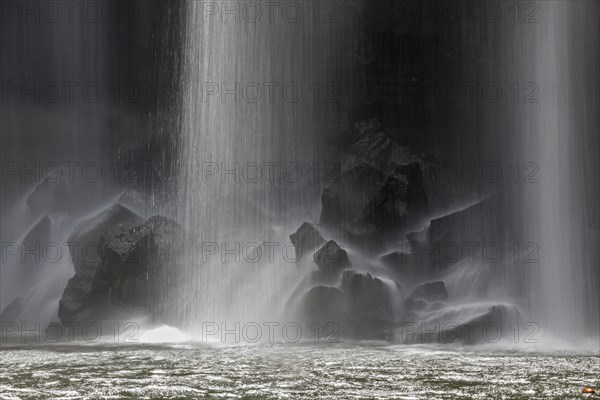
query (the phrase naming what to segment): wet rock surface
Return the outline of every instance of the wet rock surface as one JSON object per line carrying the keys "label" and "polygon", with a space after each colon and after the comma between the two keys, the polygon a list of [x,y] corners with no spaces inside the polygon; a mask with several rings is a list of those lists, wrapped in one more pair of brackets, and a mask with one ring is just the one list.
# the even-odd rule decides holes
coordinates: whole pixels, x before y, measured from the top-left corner
{"label": "wet rock surface", "polygon": [[341,287],[347,297],[349,305],[353,315],[369,315],[383,317],[389,317],[392,309],[391,298],[385,285],[381,279],[374,277],[369,273],[361,273],[352,270],[344,272],[342,276]]}
{"label": "wet rock surface", "polygon": [[300,260],[304,255],[317,248],[326,242],[322,235],[314,225],[305,221],[298,229],[296,232],[290,235],[290,239],[296,250],[296,259]]}
{"label": "wet rock surface", "polygon": [[183,229],[172,220],[161,216],[154,216],[144,223],[121,233],[107,232],[99,238],[101,257],[95,273],[75,275],[61,300],[61,312],[59,316],[63,322],[73,320],[77,321],[122,311],[140,311],[151,314],[160,319],[169,317],[161,300],[175,297],[182,281],[178,272],[177,261],[184,237]]}
{"label": "wet rock surface", "polygon": [[[75,274],[68,282],[59,303],[59,319],[64,320],[71,320],[82,308],[91,289],[101,258],[100,239],[103,234],[121,234],[132,228],[143,221],[141,217],[129,209],[117,203],[78,225],[68,239],[69,249],[75,270]],[[90,248],[95,251],[83,251]]]}
{"label": "wet rock surface", "polygon": [[338,274],[343,270],[350,267],[351,265],[347,252],[343,249],[334,241],[330,240],[315,253],[314,258],[315,263],[319,268],[322,273],[329,275],[334,275]]}
{"label": "wet rock surface", "polygon": [[[445,284],[450,274],[458,272],[461,279],[479,279],[488,272],[485,268],[466,274],[460,272],[468,252],[464,252],[458,259],[444,258],[446,247],[481,241],[493,241],[502,245],[510,233],[501,230],[501,223],[493,212],[496,206],[491,199],[483,200],[438,160],[427,154],[414,152],[389,138],[377,117],[351,123],[352,129],[337,129],[346,133],[346,138],[334,142],[343,149],[338,154],[339,172],[321,193],[321,210],[319,224],[330,240],[323,245],[326,240],[315,225],[305,222],[290,238],[297,249],[318,249],[314,255],[315,269],[307,281],[311,286],[302,301],[305,317],[334,321],[340,329],[341,336],[354,338],[395,340],[398,333],[404,335],[401,324],[442,323],[447,325],[431,337],[423,336],[419,328],[401,341],[408,343],[443,341],[460,329],[474,328],[480,323],[503,323],[520,315],[509,306],[500,305],[484,306],[458,303],[449,294]],[[349,268],[374,259],[380,262],[379,267],[368,264],[362,271]],[[473,338],[458,338],[461,343],[477,343]],[[405,294],[403,287],[410,289]]]}

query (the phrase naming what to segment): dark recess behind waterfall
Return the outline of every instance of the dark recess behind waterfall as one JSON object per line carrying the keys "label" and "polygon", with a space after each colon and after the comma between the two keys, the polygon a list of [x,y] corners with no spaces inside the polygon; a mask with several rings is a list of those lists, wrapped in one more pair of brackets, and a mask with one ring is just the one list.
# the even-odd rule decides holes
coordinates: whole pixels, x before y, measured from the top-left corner
{"label": "dark recess behind waterfall", "polygon": [[[1,104],[11,121],[3,121],[1,154],[3,161],[26,160],[41,162],[72,160],[100,160],[109,163],[126,156],[127,152],[151,144],[145,156],[151,161],[153,150],[174,148],[178,123],[176,116],[178,88],[180,84],[182,47],[185,24],[183,1],[135,1],[133,22],[116,22],[104,17],[96,25],[77,19],[74,24],[44,23],[7,23],[0,26],[2,52],[1,71],[2,81],[34,83],[98,82],[102,88],[110,88],[110,99],[104,94],[101,102],[81,104],[11,102]],[[465,40],[465,29],[470,29],[468,35],[478,37],[480,27],[465,27],[463,23],[451,21],[424,28],[414,16],[398,30],[394,21],[407,15],[397,16],[388,2],[365,2],[365,15],[360,17],[360,49],[367,49],[368,63],[352,66],[355,86],[361,88],[358,96],[343,98],[341,108],[349,112],[351,123],[363,118],[380,117],[388,135],[399,142],[453,161],[477,159],[480,148],[480,113],[477,105],[454,105],[421,93],[401,100],[391,95],[389,89],[409,83],[428,85],[464,81],[465,70],[477,71],[481,55],[476,42]],[[111,0],[103,2],[103,9],[110,10],[119,3]],[[22,191],[15,187],[15,191],[3,191],[5,197]],[[158,186],[156,181],[143,182],[149,186]],[[168,165],[154,166],[168,172]],[[115,100],[115,85],[120,87]],[[132,82],[137,92],[131,92]],[[72,128],[64,128],[68,121]]]}
{"label": "dark recess behind waterfall", "polygon": [[[122,89],[133,81],[137,90],[132,102],[125,101],[122,91],[119,99],[84,105],[19,102],[2,103],[3,113],[0,155],[3,161],[28,160],[35,162],[100,159],[107,164],[131,156],[133,150],[145,147],[146,151],[137,152],[132,156],[146,161],[162,173],[160,180],[152,174],[142,179],[142,185],[151,190],[171,191],[158,184],[171,171],[172,151],[176,146],[178,123],[176,116],[178,88],[181,84],[182,50],[185,27],[184,2],[174,1],[134,1],[135,21],[116,23],[107,18],[95,25],[80,20],[75,25],[40,23],[2,23],[0,40],[1,50],[0,64],[2,81],[27,82],[96,81],[107,87],[117,82]],[[492,67],[501,60],[502,50],[498,42],[505,29],[477,18],[472,21],[443,18],[433,23],[417,13],[411,13],[393,1],[366,1],[357,28],[361,40],[357,46],[359,65],[343,67],[353,69],[354,86],[361,89],[350,97],[344,98],[340,107],[347,111],[351,122],[379,116],[389,137],[418,151],[426,151],[448,162],[502,162],[510,159],[510,144],[503,125],[489,126],[484,118],[491,105],[480,101],[452,103],[429,91],[433,86],[476,81],[480,84],[496,80],[501,74]],[[581,133],[591,160],[598,141],[593,124],[586,124]],[[2,200],[13,200],[28,190],[27,185],[9,184],[3,185]],[[589,196],[591,225],[597,230],[596,188]],[[592,174],[582,177],[597,187],[596,160],[587,169]],[[398,88],[405,90],[411,83],[424,90],[415,94],[398,96]],[[589,61],[589,73],[598,66],[597,44]],[[593,90],[585,97],[596,101],[598,82],[586,82]],[[425,2],[430,7],[447,7],[447,1]],[[511,116],[497,108],[499,123]],[[107,9],[120,3],[110,0],[102,3]],[[344,8],[344,0],[337,5]]]}
{"label": "dark recess behind waterfall", "polygon": [[[82,164],[92,162],[100,164],[103,175],[97,185],[133,187],[157,193],[170,191],[162,183],[167,181],[177,139],[178,120],[176,116],[184,15],[181,1],[146,1],[124,2],[107,0],[100,3],[102,17],[95,23],[86,22],[77,12],[73,21],[48,22],[42,18],[39,23],[8,17],[0,26],[0,75],[2,82],[14,82],[28,88],[73,82],[78,85],[97,84],[103,92],[97,102],[83,100],[77,91],[75,101],[69,101],[64,93],[57,102],[36,101],[30,96],[23,101],[17,96],[1,103],[2,111],[0,157],[3,163],[24,162],[31,168],[37,162],[43,167],[49,163],[78,162]],[[19,200],[36,183],[31,175],[28,179],[10,178],[2,183],[3,214],[14,201]],[[153,168],[155,172],[137,170],[134,179],[113,175],[116,167],[133,161],[146,164],[145,168]],[[12,2],[1,0],[3,7]],[[121,13],[118,22],[113,15]]]}

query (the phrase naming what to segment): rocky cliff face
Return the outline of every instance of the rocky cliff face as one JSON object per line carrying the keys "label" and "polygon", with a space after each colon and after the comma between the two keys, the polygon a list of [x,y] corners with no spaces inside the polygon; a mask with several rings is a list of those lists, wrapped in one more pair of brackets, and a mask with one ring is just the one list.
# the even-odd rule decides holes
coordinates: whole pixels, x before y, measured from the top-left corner
{"label": "rocky cliff face", "polygon": [[[409,343],[459,341],[465,343],[478,343],[487,332],[484,325],[496,324],[502,329],[521,316],[514,305],[494,302],[468,303],[457,291],[457,279],[478,279],[463,273],[467,252],[457,259],[444,258],[442,253],[432,255],[437,249],[472,241],[493,241],[503,247],[511,232],[503,232],[494,215],[492,200],[466,202],[473,196],[461,183],[432,180],[428,172],[444,168],[425,154],[416,154],[389,139],[376,118],[354,124],[355,143],[333,151],[339,154],[339,175],[324,188],[321,197],[322,209],[318,222],[305,222],[289,237],[296,250],[298,268],[309,268],[307,286],[293,293],[288,304],[295,305],[297,314],[308,324],[334,324],[340,337],[397,341]],[[80,225],[70,238],[69,242],[97,244],[99,257],[91,260],[81,256],[72,247],[75,275],[69,282],[60,302],[59,316],[62,322],[99,320],[129,313],[149,314],[157,321],[179,326],[185,322],[181,313],[191,301],[183,296],[191,278],[185,276],[179,260],[185,234],[180,226],[168,218],[157,216],[145,220],[118,203]],[[473,331],[467,336],[460,336],[467,330]]]}
{"label": "rocky cliff face", "polygon": [[[391,140],[382,130],[382,124],[376,118],[355,122],[352,134],[357,140],[340,151],[340,174],[324,190],[321,197],[322,209],[318,225],[306,221],[291,238],[295,247],[311,250],[313,258],[312,287],[299,297],[300,311],[307,323],[335,324],[340,336],[365,339],[382,339],[409,343],[422,342],[450,342],[475,343],[484,340],[485,328],[478,325],[495,324],[501,328],[519,318],[519,311],[509,304],[456,305],[459,301],[446,286],[448,271],[456,271],[468,255],[464,253],[457,259],[450,260],[441,253],[436,255],[434,250],[467,242],[488,241],[503,245],[510,234],[503,234],[492,211],[491,200],[473,201],[478,197],[441,165],[426,154],[415,154]],[[470,329],[470,336],[459,334]]]}

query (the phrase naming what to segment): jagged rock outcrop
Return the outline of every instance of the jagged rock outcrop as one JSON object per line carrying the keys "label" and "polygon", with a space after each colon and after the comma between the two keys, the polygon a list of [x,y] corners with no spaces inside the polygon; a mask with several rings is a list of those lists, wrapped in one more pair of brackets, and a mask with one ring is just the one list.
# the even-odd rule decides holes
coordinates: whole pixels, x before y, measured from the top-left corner
{"label": "jagged rock outcrop", "polygon": [[427,199],[422,183],[422,179],[418,164],[396,166],[388,175],[378,168],[363,162],[351,168],[341,175],[340,179],[326,188],[321,196],[322,208],[320,223],[343,236],[352,244],[371,250],[380,248],[388,242],[396,242],[402,240],[402,234],[422,224],[429,216]]}
{"label": "jagged rock outcrop", "polygon": [[317,251],[314,256],[314,260],[322,273],[326,275],[337,275],[343,270],[349,268],[351,265],[347,252],[343,249],[334,241],[330,240]]}
{"label": "jagged rock outcrop", "polygon": [[383,131],[368,129],[374,125],[371,119],[354,124],[363,127],[360,139],[353,144],[349,150],[366,162],[381,169],[384,173],[389,174],[399,165],[418,164],[422,175],[422,185],[426,194],[430,211],[435,214],[446,213],[472,199],[473,195],[467,185],[463,183],[461,178],[426,153],[416,154],[407,147],[402,146],[392,140]]}
{"label": "jagged rock outcrop", "polygon": [[[355,122],[352,129],[338,129],[347,133],[346,140],[335,141],[346,150],[335,160],[341,168],[335,179],[327,185],[321,196],[322,208],[319,223],[333,239],[339,240],[356,252],[356,260],[363,256],[378,257],[387,270],[380,278],[367,273],[348,270],[351,266],[347,253],[331,239],[317,251],[314,259],[319,268],[310,279],[314,287],[306,293],[302,303],[307,317],[330,318],[339,325],[341,336],[357,338],[389,339],[400,323],[418,323],[436,321],[455,322],[466,327],[479,321],[506,319],[501,308],[473,308],[461,313],[470,306],[455,306],[456,299],[450,299],[443,280],[448,280],[447,268],[453,260],[445,260],[445,246],[485,240],[499,240],[498,233],[503,234],[497,218],[494,222],[485,201],[455,212],[479,197],[439,161],[426,154],[418,154],[390,139],[384,132],[378,118]],[[290,238],[297,249],[316,248],[325,240],[314,225],[304,224]],[[392,282],[397,278],[409,287],[419,283],[405,296],[399,285],[388,284],[384,277]],[[450,333],[450,328],[444,328],[442,332]],[[432,220],[431,216],[445,215]]]}
{"label": "jagged rock outcrop", "polygon": [[79,313],[91,289],[102,255],[100,247],[100,237],[106,233],[121,234],[143,222],[143,218],[122,205],[117,203],[78,225],[67,241],[73,262],[75,274],[68,282],[59,304],[59,317],[63,320],[71,320]]}
{"label": "jagged rock outcrop", "polygon": [[321,196],[322,209],[319,223],[328,228],[337,229],[359,217],[366,204],[373,199],[384,183],[385,177],[384,173],[380,170],[371,166],[367,163],[361,163],[344,172],[335,182],[326,187]]}
{"label": "jagged rock outcrop", "polygon": [[143,218],[128,208],[118,203],[107,208],[91,218],[80,223],[68,239],[69,248],[76,273],[85,269],[95,269],[99,262],[99,257],[93,257],[89,256],[82,251],[82,247],[89,245],[98,245],[101,236],[107,233],[119,234],[124,232],[143,222]]}
{"label": "jagged rock outcrop", "polygon": [[90,287],[81,306],[74,310],[62,307],[70,313],[58,313],[62,321],[75,320],[83,320],[122,311],[139,311],[152,314],[159,319],[167,320],[169,316],[165,308],[164,299],[175,298],[183,283],[179,274],[177,261],[184,237],[182,228],[172,220],[161,216],[154,216],[143,224],[117,234],[109,232],[101,236],[99,243],[101,254],[100,261]]}
{"label": "jagged rock outcrop", "polygon": [[428,208],[427,199],[421,183],[421,176],[418,164],[411,164],[404,166],[399,166],[392,175],[388,177],[372,199],[365,205],[359,217],[351,223],[349,229],[352,234],[363,236],[364,240],[371,241],[375,243],[379,241],[397,241],[404,232],[421,224],[428,216]]}
{"label": "jagged rock outcrop", "polygon": [[304,222],[298,229],[296,232],[290,235],[290,239],[296,250],[296,260],[300,260],[304,255],[325,243],[326,241],[314,225],[307,222]]}

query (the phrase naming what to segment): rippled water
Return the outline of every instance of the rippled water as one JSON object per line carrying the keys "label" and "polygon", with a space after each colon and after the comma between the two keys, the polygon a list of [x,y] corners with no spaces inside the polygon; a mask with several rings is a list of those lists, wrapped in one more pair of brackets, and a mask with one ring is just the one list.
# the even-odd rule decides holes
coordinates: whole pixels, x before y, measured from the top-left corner
{"label": "rippled water", "polygon": [[435,348],[396,346],[368,343],[353,344],[340,343],[336,344],[276,344],[251,346],[167,345],[152,346],[62,345],[27,347],[3,345],[0,354],[0,399],[71,398],[362,398],[435,399],[509,398],[516,399],[581,398],[581,387],[589,385],[598,385],[600,376],[600,359],[596,356],[555,356],[527,354],[457,351]]}

